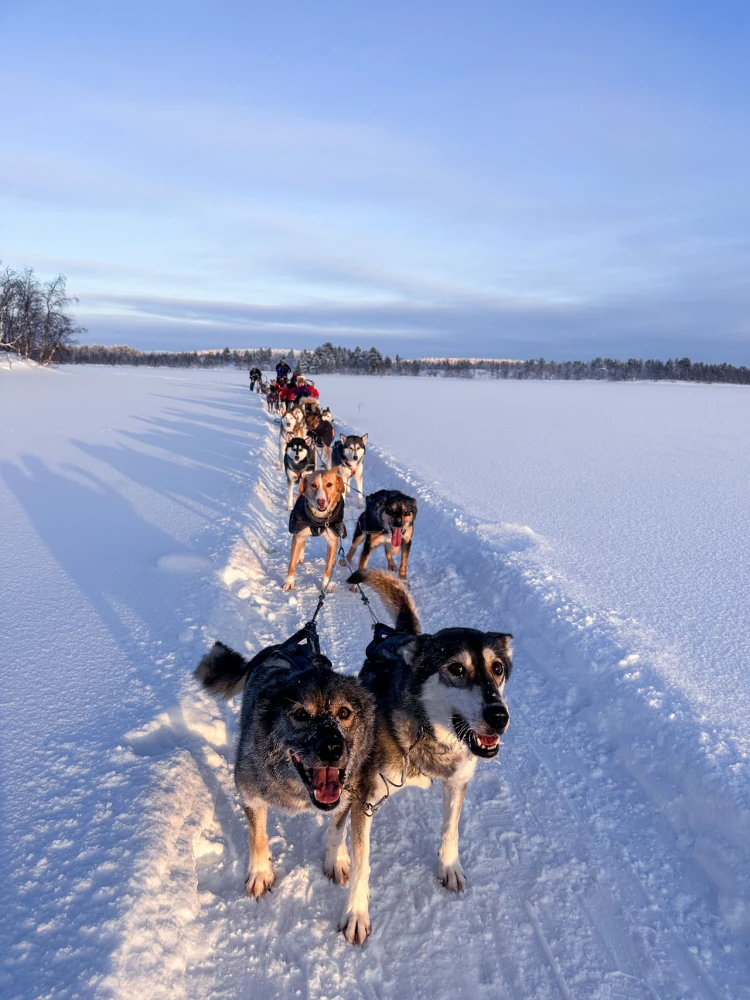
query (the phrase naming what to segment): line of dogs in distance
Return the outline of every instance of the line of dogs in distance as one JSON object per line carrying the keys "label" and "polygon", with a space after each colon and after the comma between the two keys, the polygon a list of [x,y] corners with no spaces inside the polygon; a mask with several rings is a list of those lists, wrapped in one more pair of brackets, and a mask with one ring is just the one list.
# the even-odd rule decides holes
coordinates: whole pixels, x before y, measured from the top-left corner
{"label": "line of dogs in distance", "polygon": [[357,521],[351,545],[346,557],[350,562],[362,544],[358,568],[365,569],[373,551],[383,544],[389,570],[396,572],[396,559],[400,558],[398,572],[401,579],[406,580],[414,523],[417,513],[417,500],[397,490],[381,490],[364,497],[364,466],[368,435],[340,435],[336,441],[330,408],[321,410],[317,400],[304,397],[281,412],[279,440],[279,466],[283,469],[287,483],[287,509],[291,511],[289,525],[292,541],[287,576],[282,585],[284,590],[294,590],[296,569],[303,560],[307,538],[322,536],[327,544],[325,568],[321,586],[325,592],[329,587],[337,550],[346,534],[344,521],[345,499],[352,491],[356,492],[358,508],[364,508]]}
{"label": "line of dogs in distance", "polygon": [[[358,521],[349,559],[363,537],[373,536],[348,583],[373,587],[394,619],[394,629],[380,629],[366,649],[364,665],[357,676],[338,674],[325,656],[296,647],[294,656],[282,645],[268,646],[249,660],[217,640],[194,672],[201,685],[215,697],[230,698],[243,691],[235,781],[248,824],[249,862],[245,884],[248,895],[258,900],[275,883],[266,826],[269,807],[290,814],[308,810],[330,813],[323,869],[332,882],[350,887],[339,927],[350,944],[363,944],[372,930],[369,914],[370,838],[373,819],[382,804],[402,786],[430,787],[433,781],[443,782],[443,814],[437,876],[448,891],[463,892],[467,880],[459,858],[459,820],[466,791],[479,760],[496,758],[510,719],[503,692],[512,670],[511,634],[451,626],[423,634],[416,606],[405,583],[406,561],[402,560],[399,574],[365,567],[373,547],[385,541],[389,570],[395,570],[391,554],[410,541],[416,506],[391,508],[380,492],[370,496]],[[290,531],[301,503],[312,521],[294,535],[285,590],[294,586],[294,571],[310,534],[324,534],[330,544],[323,586],[329,581],[339,535],[329,541],[335,512],[353,478],[358,486],[361,507],[364,456],[368,437],[342,435],[327,458],[330,469],[315,470],[314,439],[300,423],[308,406],[283,413],[279,455],[291,485],[300,482],[300,493],[290,515]],[[312,468],[303,466],[302,449],[311,449]],[[346,844],[347,820],[351,826],[351,858]]]}

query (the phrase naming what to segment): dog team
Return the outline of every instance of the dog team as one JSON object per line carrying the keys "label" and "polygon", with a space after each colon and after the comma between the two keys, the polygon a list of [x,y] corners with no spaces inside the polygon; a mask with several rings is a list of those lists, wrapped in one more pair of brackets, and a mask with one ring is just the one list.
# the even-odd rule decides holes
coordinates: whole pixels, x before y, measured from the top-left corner
{"label": "dog team", "polygon": [[[341,435],[329,452],[317,442],[334,437],[330,411],[320,412],[316,395],[282,402],[279,458],[289,485],[291,553],[284,590],[293,589],[296,566],[302,561],[307,537],[324,535],[328,546],[322,588],[328,588],[338,546],[346,535],[343,500],[353,479],[361,508],[347,561],[364,541],[357,570],[348,578],[354,590],[363,583],[373,588],[393,617],[394,629],[378,624],[357,677],[338,674],[318,649],[316,634],[303,631],[284,643],[267,647],[249,661],[218,641],[200,662],[195,675],[210,694],[227,698],[243,693],[235,778],[249,833],[248,895],[259,899],[275,882],[266,827],[269,807],[293,814],[307,810],[331,813],[322,868],[332,881],[349,889],[339,926],[348,942],[362,945],[371,931],[369,912],[370,836],[373,819],[388,798],[404,786],[430,787],[433,781],[443,782],[443,814],[437,876],[448,891],[462,892],[467,880],[459,858],[459,820],[466,791],[479,760],[495,758],[510,720],[503,692],[512,670],[511,634],[448,626],[432,634],[422,633],[418,613],[405,582],[417,502],[399,491],[380,490],[364,498],[362,486],[367,437]],[[388,571],[366,568],[372,551],[384,544]],[[332,429],[329,435],[312,434],[323,422]],[[351,856],[346,844],[347,825],[351,826]],[[312,429],[308,420],[313,414],[319,419]],[[394,554],[402,557],[397,573]],[[300,491],[292,504],[295,484]]]}

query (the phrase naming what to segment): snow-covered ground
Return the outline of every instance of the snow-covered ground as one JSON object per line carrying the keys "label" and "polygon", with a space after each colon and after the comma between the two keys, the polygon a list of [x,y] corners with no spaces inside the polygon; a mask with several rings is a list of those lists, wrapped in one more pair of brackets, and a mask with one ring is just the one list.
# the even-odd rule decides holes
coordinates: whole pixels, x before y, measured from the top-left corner
{"label": "snow-covered ground", "polygon": [[[439,887],[434,872],[441,811],[437,791],[406,790],[376,817],[373,836],[372,941],[357,951],[334,931],[346,894],[322,875],[323,820],[272,816],[271,845],[279,880],[271,896],[255,903],[242,895],[247,835],[230,776],[237,706],[218,705],[200,694],[189,674],[212,637],[251,651],[287,635],[313,611],[323,552],[313,545],[293,603],[279,590],[289,549],[281,477],[275,466],[277,427],[239,373],[88,369],[0,372],[0,501],[3,548],[0,577],[3,936],[0,994],[5,997],[326,997],[693,998],[750,999],[748,744],[747,609],[748,400],[745,389],[705,387],[321,378],[318,383],[338,418],[371,434],[366,487],[407,485],[421,500],[410,577],[426,628],[460,623],[515,632],[515,670],[507,692],[513,718],[500,761],[481,765],[464,809],[462,844],[470,888],[458,899]],[[335,665],[356,672],[369,634],[368,618],[356,596],[340,585],[325,602],[319,631]]]}

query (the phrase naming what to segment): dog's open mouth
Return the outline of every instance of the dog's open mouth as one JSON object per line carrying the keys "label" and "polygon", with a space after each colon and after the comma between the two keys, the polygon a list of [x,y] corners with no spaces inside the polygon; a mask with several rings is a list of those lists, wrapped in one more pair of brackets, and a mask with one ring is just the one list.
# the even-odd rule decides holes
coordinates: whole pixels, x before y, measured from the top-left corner
{"label": "dog's open mouth", "polygon": [[493,758],[498,754],[500,746],[500,737],[496,734],[481,734],[472,729],[467,722],[461,715],[455,714],[452,719],[453,726],[457,736],[465,742],[474,755],[487,759]]}
{"label": "dog's open mouth", "polygon": [[345,770],[323,765],[306,768],[297,754],[292,753],[291,758],[303,782],[308,789],[313,804],[319,809],[328,810],[335,808],[339,803],[343,789],[343,785],[345,778]]}
{"label": "dog's open mouth", "polygon": [[391,541],[391,545],[395,548],[401,547],[402,539],[402,528],[394,528],[392,531]]}
{"label": "dog's open mouth", "polygon": [[328,505],[328,501],[324,498],[317,498],[316,501],[318,510],[321,512],[326,512]]}

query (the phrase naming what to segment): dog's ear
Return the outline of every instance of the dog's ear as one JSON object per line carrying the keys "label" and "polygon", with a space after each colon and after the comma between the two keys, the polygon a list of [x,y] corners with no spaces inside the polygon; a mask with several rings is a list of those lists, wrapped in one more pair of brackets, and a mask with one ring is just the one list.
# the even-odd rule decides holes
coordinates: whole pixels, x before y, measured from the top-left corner
{"label": "dog's ear", "polygon": [[369,434],[367,433],[365,433],[362,437],[362,441],[365,446],[367,443],[368,438]]}
{"label": "dog's ear", "polygon": [[398,649],[397,654],[407,666],[411,666],[420,651],[423,644],[424,636],[416,636],[411,640],[401,645]]}
{"label": "dog's ear", "polygon": [[336,487],[339,493],[343,494],[345,490],[345,485],[343,480],[339,472],[339,466],[335,466],[330,469],[331,474],[335,475],[335,481]]}
{"label": "dog's ear", "polygon": [[305,440],[305,441],[308,446],[312,446],[313,442],[311,437],[306,435]]}
{"label": "dog's ear", "polygon": [[286,435],[286,440],[288,444],[293,438],[294,436],[295,435],[291,432],[287,432]]}
{"label": "dog's ear", "polygon": [[487,634],[492,643],[500,647],[505,654],[509,656],[512,655],[512,645],[513,635],[509,633],[489,632]]}
{"label": "dog's ear", "polygon": [[500,650],[507,660],[507,667],[506,680],[509,679],[512,669],[513,664],[512,657],[512,634],[504,633],[491,632],[486,634],[495,648]]}
{"label": "dog's ear", "polygon": [[340,439],[343,444],[347,443],[346,442],[346,436],[342,431],[340,434]]}

